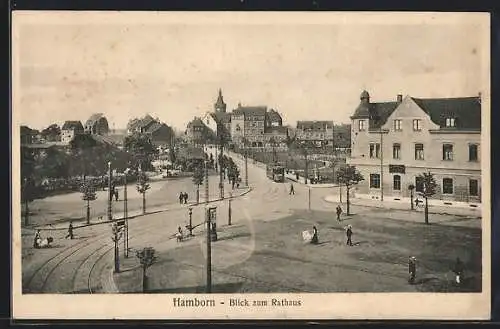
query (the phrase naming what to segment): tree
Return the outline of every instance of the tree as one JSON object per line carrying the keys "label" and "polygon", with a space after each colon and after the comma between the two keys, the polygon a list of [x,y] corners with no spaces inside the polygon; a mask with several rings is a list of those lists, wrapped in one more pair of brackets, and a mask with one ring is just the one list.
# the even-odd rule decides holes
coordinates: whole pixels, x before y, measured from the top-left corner
{"label": "tree", "polygon": [[85,180],[81,186],[82,199],[87,202],[86,203],[86,220],[88,225],[90,222],[90,201],[93,201],[97,199],[96,192],[96,187],[90,182],[86,181]]}
{"label": "tree", "polygon": [[149,179],[145,172],[141,171],[140,171],[138,175],[136,188],[138,192],[142,194],[143,198],[143,214],[146,214],[146,193],[150,188],[149,182],[148,184]]}
{"label": "tree", "polygon": [[354,185],[358,184],[359,182],[364,180],[363,176],[358,171],[355,166],[348,165],[340,168],[337,172],[337,177],[338,183],[346,186],[347,196],[347,215],[350,215],[350,188]]}
{"label": "tree", "polygon": [[145,170],[151,168],[151,162],[155,156],[158,152],[156,148],[152,143],[150,138],[146,135],[135,133],[131,135],[126,137],[124,141],[124,149],[132,155],[134,168],[140,167]]}
{"label": "tree", "polygon": [[151,247],[147,247],[140,251],[137,251],[136,254],[137,258],[139,258],[141,266],[142,266],[142,292],[146,292],[147,288],[147,269],[153,265],[156,262],[157,258],[155,255],[155,250]]}
{"label": "tree", "polygon": [[51,125],[41,131],[41,136],[48,141],[60,141],[60,137],[61,131],[60,127],[56,124],[51,124]]}
{"label": "tree", "polygon": [[38,175],[42,178],[55,178],[68,177],[69,169],[71,164],[70,157],[65,153],[53,147],[48,148],[43,156],[41,156],[38,162],[36,170]]}
{"label": "tree", "polygon": [[193,173],[193,182],[196,186],[197,187],[196,194],[196,201],[197,205],[199,203],[200,195],[199,187],[203,184],[205,172],[204,174],[204,170],[203,165],[200,161],[195,167]]}
{"label": "tree", "polygon": [[414,202],[413,204],[414,192],[415,186],[412,184],[411,183],[408,187],[408,188],[410,192],[410,202],[411,210],[414,210]]}
{"label": "tree", "polygon": [[273,135],[271,138],[270,136],[269,143],[271,144],[272,150],[272,157],[273,161],[271,162],[275,163],[277,161],[276,158],[276,152],[275,148],[277,144],[277,141],[275,137]]}
{"label": "tree", "polygon": [[70,174],[76,174],[83,175],[85,181],[86,176],[90,174],[95,173],[95,164],[99,162],[96,160],[96,156],[102,152],[97,152],[98,143],[91,135],[87,134],[77,134],[70,142],[70,147],[74,160],[70,169]]}
{"label": "tree", "polygon": [[424,210],[425,218],[425,223],[429,225],[428,214],[428,198],[434,196],[432,195],[436,194],[437,184],[434,177],[432,173],[428,172],[424,173],[417,176],[417,179],[420,179],[423,183],[423,190],[422,195],[425,199],[425,212]]}

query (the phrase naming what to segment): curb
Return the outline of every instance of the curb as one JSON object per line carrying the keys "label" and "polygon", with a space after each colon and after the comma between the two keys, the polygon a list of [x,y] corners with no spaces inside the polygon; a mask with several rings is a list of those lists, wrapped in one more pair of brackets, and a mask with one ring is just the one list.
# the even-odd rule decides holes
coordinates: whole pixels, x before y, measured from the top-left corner
{"label": "curb", "polygon": [[[363,207],[372,208],[384,209],[393,210],[407,211],[418,212],[418,211],[410,209],[404,209],[396,208],[388,206],[386,207],[378,205],[370,205],[360,204],[357,202],[353,203],[351,199],[351,205],[359,206]],[[428,214],[433,214],[441,215],[462,216],[469,216],[467,215],[458,214],[448,213],[450,212],[434,211],[432,210],[432,206],[429,206]],[[327,196],[323,198],[324,201],[330,203],[340,203],[336,201],[331,201],[327,199],[329,197]],[[354,199],[357,200],[364,200],[362,199]],[[480,214],[481,216],[479,217],[482,217],[482,213]],[[469,208],[465,208],[463,209],[467,209]],[[346,202],[341,202],[344,203]]]}
{"label": "curb", "polygon": [[[171,208],[167,209],[163,209],[147,212],[143,214],[132,215],[128,217],[128,220],[144,216],[149,215],[176,210],[182,209],[184,208]],[[229,197],[213,199],[208,201],[208,204],[225,200],[229,199],[233,199],[241,197],[251,192],[253,189],[252,187],[248,187],[248,189],[240,194],[231,196]],[[73,229],[83,228],[98,225],[106,224],[110,224],[118,220],[121,220],[125,218],[116,218],[110,221],[108,220],[87,224],[77,226],[75,225]],[[45,231],[57,231],[62,230],[66,231],[67,229],[66,227],[62,228],[39,228],[35,226],[30,227],[22,227],[22,229],[27,229]],[[207,204],[207,202],[206,201],[196,204],[190,204],[187,206],[197,206]]]}

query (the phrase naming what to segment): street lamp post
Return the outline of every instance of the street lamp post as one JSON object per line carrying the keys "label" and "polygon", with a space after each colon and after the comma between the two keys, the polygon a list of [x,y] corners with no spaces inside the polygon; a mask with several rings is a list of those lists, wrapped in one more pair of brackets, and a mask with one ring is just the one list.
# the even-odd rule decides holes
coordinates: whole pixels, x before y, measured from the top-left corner
{"label": "street lamp post", "polygon": [[115,274],[120,272],[119,257],[119,248],[118,244],[120,237],[121,239],[122,232],[121,230],[116,223],[112,223],[112,239],[114,243],[114,270]]}
{"label": "street lamp post", "polygon": [[383,166],[383,136],[382,127],[380,127],[380,173],[381,171],[380,178],[380,185],[381,197],[381,201],[385,200],[384,199],[383,182],[384,175]]}
{"label": "street lamp post", "polygon": [[207,224],[206,231],[207,231],[206,238],[207,249],[206,266],[206,293],[211,293],[211,260],[211,228],[210,209],[207,204],[205,217],[206,215],[206,226]]}
{"label": "street lamp post", "polygon": [[29,225],[29,191],[28,182],[28,178],[25,178],[24,181],[24,191],[25,215],[25,226]]}
{"label": "street lamp post", "polygon": [[248,154],[247,150],[246,141],[244,143],[244,151],[245,169],[245,186],[248,187]]}
{"label": "street lamp post", "polygon": [[194,210],[190,207],[188,210],[189,212],[188,211],[189,219],[189,236],[193,236],[192,232],[193,228],[192,223],[192,210]]}
{"label": "street lamp post", "polygon": [[111,174],[112,176],[111,167],[111,162],[108,162],[108,210],[107,208],[108,221],[112,221],[112,190],[111,192],[112,186],[112,179]]}
{"label": "street lamp post", "polygon": [[232,202],[232,194],[230,194],[230,197],[228,201],[228,225],[231,226],[232,224],[232,210],[231,206]]}

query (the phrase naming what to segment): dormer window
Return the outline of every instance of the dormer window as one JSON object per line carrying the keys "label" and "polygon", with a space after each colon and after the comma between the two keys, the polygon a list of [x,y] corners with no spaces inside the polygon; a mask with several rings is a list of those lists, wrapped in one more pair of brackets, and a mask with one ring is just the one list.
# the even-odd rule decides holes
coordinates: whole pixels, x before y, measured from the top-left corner
{"label": "dormer window", "polygon": [[455,118],[446,118],[446,127],[455,127],[456,122]]}
{"label": "dormer window", "polygon": [[364,131],[366,128],[366,120],[359,120],[359,131]]}

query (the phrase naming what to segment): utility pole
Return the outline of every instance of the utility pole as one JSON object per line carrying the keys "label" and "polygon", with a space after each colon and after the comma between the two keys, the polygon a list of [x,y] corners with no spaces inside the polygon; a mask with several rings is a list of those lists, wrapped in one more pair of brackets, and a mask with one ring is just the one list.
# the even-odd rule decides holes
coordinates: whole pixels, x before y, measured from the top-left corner
{"label": "utility pole", "polygon": [[247,142],[248,141],[244,140],[244,152],[245,170],[245,186],[248,187],[248,161]]}
{"label": "utility pole", "polygon": [[211,228],[210,209],[207,204],[205,213],[206,219],[206,230],[207,234],[206,235],[207,253],[206,262],[206,293],[211,293],[211,280],[212,282],[211,275]]}
{"label": "utility pole", "polygon": [[383,136],[382,127],[380,127],[380,169],[381,173],[380,178],[380,185],[381,197],[381,201],[383,201],[384,192],[383,191],[383,173],[384,175],[383,166]]}
{"label": "utility pole", "polygon": [[29,182],[28,183],[28,178],[25,178],[24,181],[24,191],[25,215],[25,226],[28,226],[29,224],[29,205],[30,193],[31,191],[28,186]]}
{"label": "utility pole", "polygon": [[107,213],[108,221],[112,221],[112,179],[111,162],[108,162],[108,206]]}
{"label": "utility pole", "polygon": [[334,129],[334,122],[332,122],[332,152],[333,150],[332,157],[332,182],[335,183],[335,170],[336,152],[335,140]]}
{"label": "utility pole", "polygon": [[124,172],[124,217],[125,223],[124,250],[124,254],[125,258],[128,258],[128,243],[129,237],[128,216],[128,210],[127,189],[127,181],[128,167]]}
{"label": "utility pole", "polygon": [[112,223],[112,240],[114,243],[114,270],[115,274],[120,272],[119,257],[119,248],[118,244],[119,240],[121,237],[122,232],[116,223]]}
{"label": "utility pole", "polygon": [[222,128],[223,130],[222,124],[220,124],[219,128],[220,154],[219,168],[220,170],[219,175],[220,181],[219,179],[220,199],[223,200],[224,198],[224,188],[223,179],[224,169],[222,164],[223,162],[223,133]]}
{"label": "utility pole", "polygon": [[309,185],[308,190],[308,210],[311,211],[311,188]]}

